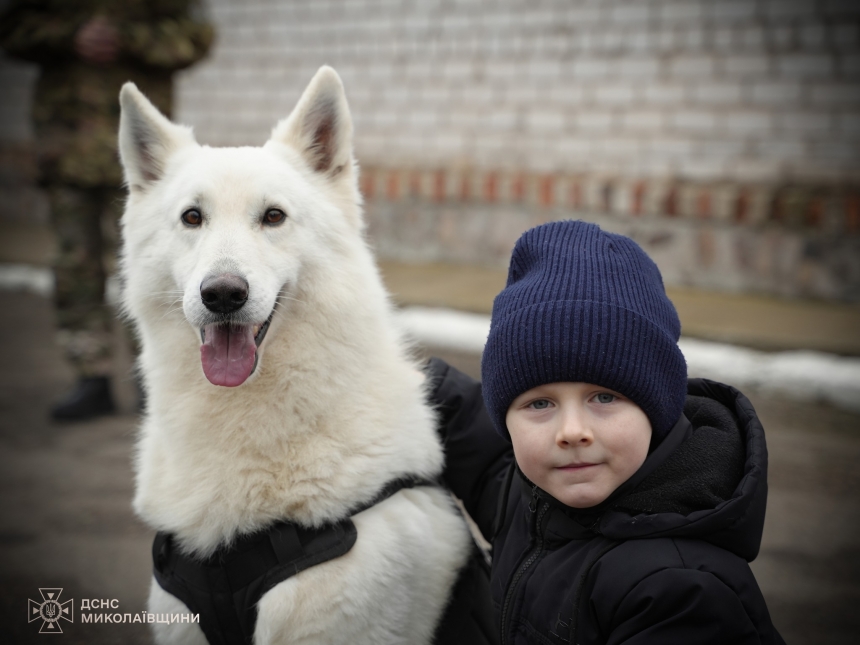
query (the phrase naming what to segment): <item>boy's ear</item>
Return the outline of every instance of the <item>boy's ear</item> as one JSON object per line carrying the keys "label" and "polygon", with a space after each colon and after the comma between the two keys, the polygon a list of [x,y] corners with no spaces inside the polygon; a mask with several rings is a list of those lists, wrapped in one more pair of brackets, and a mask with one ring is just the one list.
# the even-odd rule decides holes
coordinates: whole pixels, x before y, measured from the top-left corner
{"label": "boy's ear", "polygon": [[173,124],[140,92],[134,83],[128,82],[122,88],[120,94],[121,111],[119,133],[119,150],[126,181],[131,191],[143,191],[162,177],[167,160],[179,148],[196,143],[190,128]]}
{"label": "boy's ear", "polygon": [[274,128],[270,141],[285,144],[297,150],[312,170],[333,178],[353,164],[352,151],[352,121],[341,80],[335,70],[328,66],[323,66],[316,73],[291,114]]}

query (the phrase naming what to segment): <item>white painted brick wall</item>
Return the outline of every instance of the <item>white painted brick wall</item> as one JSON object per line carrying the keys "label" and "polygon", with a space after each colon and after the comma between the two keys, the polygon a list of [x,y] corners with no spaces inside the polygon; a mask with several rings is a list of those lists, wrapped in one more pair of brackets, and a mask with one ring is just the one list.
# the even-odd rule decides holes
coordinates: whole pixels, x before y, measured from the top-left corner
{"label": "white painted brick wall", "polygon": [[707,106],[715,106],[736,105],[742,102],[742,97],[744,93],[744,85],[738,82],[731,82],[706,80],[700,83],[691,84],[691,99],[694,103]]}
{"label": "white painted brick wall", "polygon": [[[558,172],[606,172],[622,176],[672,176],[720,180],[860,180],[860,0],[542,0],[528,3],[514,0],[208,0],[211,17],[218,29],[218,43],[208,61],[178,75],[176,115],[194,127],[200,140],[222,145],[261,143],[275,122],[289,111],[318,66],[331,63],[342,75],[355,118],[357,155],[363,164],[379,167],[501,167]],[[0,139],[31,138],[23,105],[33,72],[0,59],[0,79],[5,84],[0,111]]]}

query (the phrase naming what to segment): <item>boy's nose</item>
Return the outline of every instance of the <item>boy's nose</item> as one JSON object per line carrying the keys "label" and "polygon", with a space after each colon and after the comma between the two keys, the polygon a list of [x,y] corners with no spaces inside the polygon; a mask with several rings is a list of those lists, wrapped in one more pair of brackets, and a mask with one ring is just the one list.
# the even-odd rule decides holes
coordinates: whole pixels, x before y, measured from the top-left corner
{"label": "boy's nose", "polygon": [[588,445],[593,442],[593,435],[588,425],[583,418],[578,415],[566,415],[560,428],[556,440],[559,446]]}

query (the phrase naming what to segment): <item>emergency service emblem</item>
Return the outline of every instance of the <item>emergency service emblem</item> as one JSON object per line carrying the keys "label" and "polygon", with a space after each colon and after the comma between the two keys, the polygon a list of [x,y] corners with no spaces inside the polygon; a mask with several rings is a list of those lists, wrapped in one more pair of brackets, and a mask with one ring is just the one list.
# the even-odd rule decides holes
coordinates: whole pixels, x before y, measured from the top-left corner
{"label": "emergency service emblem", "polygon": [[42,599],[41,603],[28,598],[28,623],[38,620],[43,620],[39,634],[63,633],[59,622],[60,618],[73,623],[73,599],[61,603],[59,599],[63,588],[39,588]]}

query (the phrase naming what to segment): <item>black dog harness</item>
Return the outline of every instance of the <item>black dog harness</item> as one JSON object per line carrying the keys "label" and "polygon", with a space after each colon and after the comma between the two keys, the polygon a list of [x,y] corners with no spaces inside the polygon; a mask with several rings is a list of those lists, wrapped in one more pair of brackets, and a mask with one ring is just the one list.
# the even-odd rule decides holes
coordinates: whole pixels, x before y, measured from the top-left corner
{"label": "black dog harness", "polygon": [[[318,528],[307,528],[291,522],[279,522],[261,531],[240,537],[228,547],[223,547],[204,560],[182,553],[175,545],[171,534],[159,532],[153,542],[154,576],[160,586],[186,604],[190,611],[200,616],[200,626],[211,645],[251,645],[257,617],[257,603],[265,593],[281,582],[310,567],[344,555],[356,542],[357,530],[350,516],[366,510],[403,489],[418,486],[439,486],[438,482],[408,478],[390,481],[373,500],[355,509],[345,518]],[[478,645],[496,642],[492,635],[495,624],[489,598],[488,576],[478,552],[460,574],[451,602],[436,632],[436,641],[442,643],[462,642]]]}

